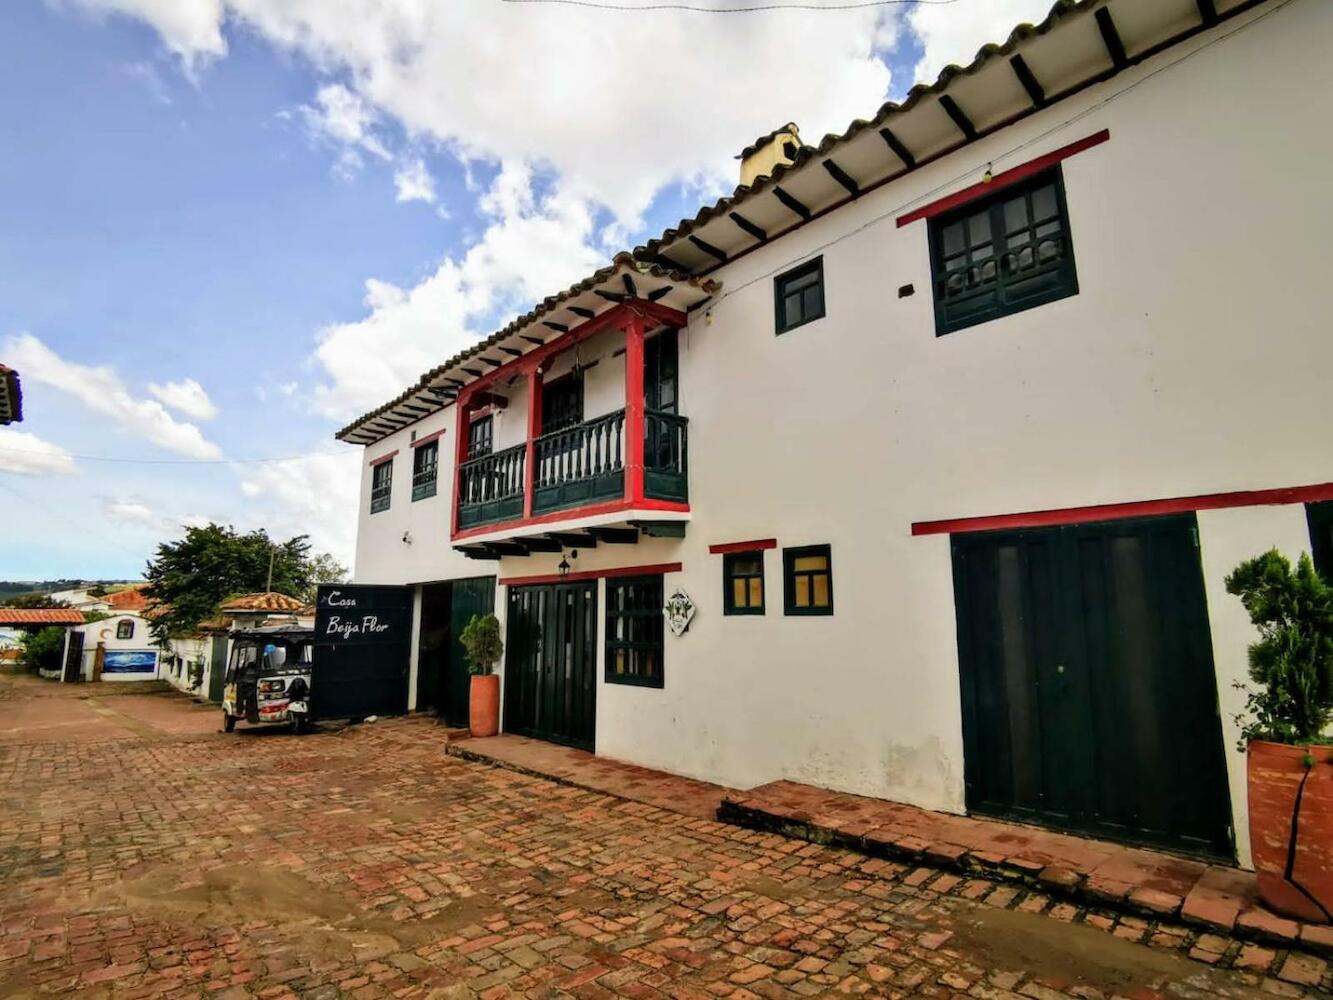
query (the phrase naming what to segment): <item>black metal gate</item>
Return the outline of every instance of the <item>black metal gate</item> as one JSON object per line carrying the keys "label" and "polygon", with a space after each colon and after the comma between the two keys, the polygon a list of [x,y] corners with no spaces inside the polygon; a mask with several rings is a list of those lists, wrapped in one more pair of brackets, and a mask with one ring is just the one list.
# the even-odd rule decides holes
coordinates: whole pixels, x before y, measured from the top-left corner
{"label": "black metal gate", "polygon": [[597,581],[510,588],[508,594],[505,681],[505,730],[590,750],[594,748],[595,732],[597,607]]}
{"label": "black metal gate", "polygon": [[1184,516],[954,536],[953,555],[961,671],[967,803],[971,810],[1115,839],[1228,858],[1234,856],[1223,745],[1195,518]]}
{"label": "black metal gate", "polygon": [[78,682],[83,681],[82,665],[85,636],[83,632],[71,630],[68,633],[68,643],[62,677],[63,683]]}
{"label": "black metal gate", "polygon": [[405,713],[407,706],[413,589],[399,586],[345,585],[320,585],[316,605],[314,664],[311,689],[311,717],[317,719],[355,718]]}
{"label": "black metal gate", "polygon": [[228,641],[226,636],[212,636],[210,640],[209,657],[208,700],[219,705],[223,699]]}

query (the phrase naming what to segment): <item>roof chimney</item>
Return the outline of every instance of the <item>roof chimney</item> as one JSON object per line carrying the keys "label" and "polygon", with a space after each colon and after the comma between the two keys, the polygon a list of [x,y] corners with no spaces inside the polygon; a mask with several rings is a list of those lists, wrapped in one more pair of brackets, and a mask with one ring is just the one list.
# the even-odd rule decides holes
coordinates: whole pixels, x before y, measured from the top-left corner
{"label": "roof chimney", "polygon": [[770,175],[778,165],[788,165],[794,160],[801,146],[797,125],[790,122],[757,139],[743,150],[737,158],[740,162],[740,183],[744,186],[752,185],[758,177]]}

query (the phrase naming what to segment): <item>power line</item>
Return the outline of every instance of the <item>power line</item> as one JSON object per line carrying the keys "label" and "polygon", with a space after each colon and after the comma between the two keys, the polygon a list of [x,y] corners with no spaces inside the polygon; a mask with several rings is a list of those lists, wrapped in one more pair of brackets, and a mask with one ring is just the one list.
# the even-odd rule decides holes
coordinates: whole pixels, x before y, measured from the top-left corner
{"label": "power line", "polygon": [[146,459],[76,454],[28,449],[0,448],[0,454],[9,454],[67,458],[83,461],[124,464],[153,465],[222,466],[238,464],[274,464],[309,460],[321,457],[329,453],[316,453],[304,455],[292,456],[200,460],[190,459]]}
{"label": "power line", "polygon": [[682,3],[655,3],[640,5],[611,3],[594,0],[499,0],[503,3],[556,5],[625,12],[680,11],[696,13],[725,14],[738,14],[788,10],[807,11],[842,11],[891,6],[908,5],[932,6],[953,4],[959,0],[857,0],[833,4],[801,3],[771,3],[748,6],[715,8]]}

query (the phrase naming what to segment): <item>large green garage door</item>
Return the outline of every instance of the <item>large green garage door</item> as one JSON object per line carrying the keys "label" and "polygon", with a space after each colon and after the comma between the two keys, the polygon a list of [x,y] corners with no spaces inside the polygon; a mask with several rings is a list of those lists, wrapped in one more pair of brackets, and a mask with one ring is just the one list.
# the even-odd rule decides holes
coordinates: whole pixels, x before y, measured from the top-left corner
{"label": "large green garage door", "polygon": [[1195,519],[1182,516],[954,536],[953,551],[962,687],[968,809],[1113,839],[1229,858],[1233,853],[1223,747]]}

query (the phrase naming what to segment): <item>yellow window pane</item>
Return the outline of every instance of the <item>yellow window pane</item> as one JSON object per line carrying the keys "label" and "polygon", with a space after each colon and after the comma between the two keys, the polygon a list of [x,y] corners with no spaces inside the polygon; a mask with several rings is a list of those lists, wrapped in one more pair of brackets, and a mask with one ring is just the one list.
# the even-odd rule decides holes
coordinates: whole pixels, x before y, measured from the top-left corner
{"label": "yellow window pane", "polygon": [[828,568],[828,558],[822,555],[801,556],[794,560],[794,569],[798,572],[826,572]]}
{"label": "yellow window pane", "polygon": [[825,575],[821,575],[813,577],[813,604],[818,607],[828,607],[830,603],[829,584],[829,578]]}
{"label": "yellow window pane", "polygon": [[798,607],[810,607],[810,582],[809,577],[796,577],[794,581],[794,587],[795,605]]}
{"label": "yellow window pane", "polygon": [[752,578],[749,582],[749,607],[757,607],[761,606],[763,602],[762,579],[758,578]]}
{"label": "yellow window pane", "polygon": [[746,581],[742,579],[735,579],[732,581],[733,589],[733,606],[740,608],[746,606],[746,589],[745,585]]}
{"label": "yellow window pane", "polygon": [[615,670],[618,675],[625,673],[625,663],[626,651],[622,649],[616,651],[616,665]]}

